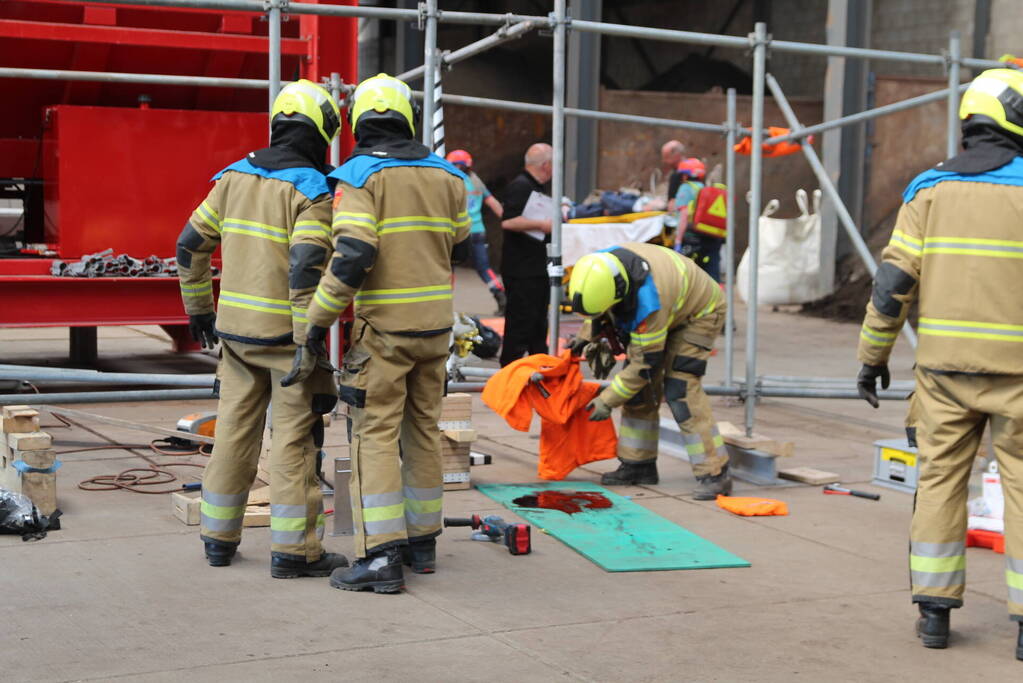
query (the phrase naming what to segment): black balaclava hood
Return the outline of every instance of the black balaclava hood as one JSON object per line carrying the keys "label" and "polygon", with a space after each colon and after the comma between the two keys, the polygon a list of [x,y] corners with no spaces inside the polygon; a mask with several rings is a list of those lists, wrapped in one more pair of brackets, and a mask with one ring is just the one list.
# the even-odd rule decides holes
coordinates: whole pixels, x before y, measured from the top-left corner
{"label": "black balaclava hood", "polygon": [[315,169],[325,174],[333,169],[325,160],[328,145],[317,129],[303,123],[280,121],[272,125],[270,146],[250,153],[247,158],[253,165],[270,170],[282,170],[291,168],[308,167]]}
{"label": "black balaclava hood", "polygon": [[964,149],[960,154],[936,166],[937,170],[955,172],[965,174],[977,174],[996,169],[1010,162],[1014,157],[1023,155],[1023,138],[1008,132],[994,124],[966,122],[963,126],[963,138],[962,142]]}
{"label": "black balaclava hood", "polygon": [[613,307],[612,311],[617,321],[623,321],[632,318],[638,306],[638,292],[649,275],[650,270],[647,262],[640,256],[625,248],[612,249],[610,253],[619,259],[625,269],[625,274],[629,282],[629,289],[624,299]]}
{"label": "black balaclava hood", "polygon": [[375,116],[361,118],[355,129],[356,146],[351,156],[366,155],[381,158],[408,160],[420,160],[430,155],[430,149],[414,139],[407,121],[398,113],[394,119]]}

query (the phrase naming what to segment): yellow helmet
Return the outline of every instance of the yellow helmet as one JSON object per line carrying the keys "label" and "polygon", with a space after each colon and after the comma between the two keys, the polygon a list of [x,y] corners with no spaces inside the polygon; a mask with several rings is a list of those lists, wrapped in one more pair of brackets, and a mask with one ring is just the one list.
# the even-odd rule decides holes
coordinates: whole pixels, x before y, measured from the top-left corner
{"label": "yellow helmet", "polygon": [[964,94],[960,105],[959,116],[965,124],[976,123],[996,126],[1018,136],[1023,136],[1023,71],[1007,68],[998,68],[984,71],[974,79]]}
{"label": "yellow helmet", "polygon": [[292,121],[315,127],[328,144],[330,143],[340,128],[340,113],[338,105],[326,89],[306,79],[302,79],[285,85],[275,99],[271,113],[271,125],[281,121]]}
{"label": "yellow helmet", "polygon": [[582,256],[574,265],[569,282],[568,295],[574,312],[587,316],[595,316],[603,313],[624,299],[628,291],[629,282],[624,265],[617,257],[608,252],[597,252]]}
{"label": "yellow helmet", "polygon": [[415,129],[411,88],[404,82],[383,72],[360,83],[353,94],[349,115],[353,133],[359,120],[368,114],[374,117],[395,118],[406,121],[414,137]]}

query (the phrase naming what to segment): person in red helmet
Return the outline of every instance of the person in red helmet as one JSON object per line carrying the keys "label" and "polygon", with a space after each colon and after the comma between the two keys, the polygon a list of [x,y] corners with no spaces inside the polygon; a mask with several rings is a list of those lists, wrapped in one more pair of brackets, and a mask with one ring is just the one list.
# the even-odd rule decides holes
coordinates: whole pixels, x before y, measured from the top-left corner
{"label": "person in red helmet", "polygon": [[701,193],[706,192],[720,192],[719,186],[714,183],[714,190],[709,190],[705,182],[706,166],[699,158],[692,157],[681,160],[676,168],[681,181],[669,209],[683,211],[686,221],[680,220],[676,243],[676,250],[694,261],[717,282],[721,282],[720,267],[720,250],[724,239],[715,228],[710,228],[693,220],[696,216]]}
{"label": "person in red helmet", "polygon": [[503,215],[503,206],[490,192],[485,184],[472,169],[474,159],[466,150],[458,149],[450,152],[445,158],[466,174],[465,182],[468,195],[468,211],[471,221],[470,241],[474,266],[482,281],[487,285],[497,304],[497,315],[504,315],[506,297],[502,281],[490,266],[485,227],[482,216],[482,208],[484,204],[500,219]]}

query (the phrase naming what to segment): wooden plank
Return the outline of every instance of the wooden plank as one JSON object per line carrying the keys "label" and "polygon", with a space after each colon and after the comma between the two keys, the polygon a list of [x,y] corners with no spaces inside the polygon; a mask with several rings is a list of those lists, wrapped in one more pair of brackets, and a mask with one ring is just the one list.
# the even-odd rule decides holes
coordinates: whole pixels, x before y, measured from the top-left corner
{"label": "wooden plank", "polygon": [[465,482],[450,482],[444,483],[443,488],[444,491],[459,490],[467,490],[473,487],[471,483],[467,481]]}
{"label": "wooden plank", "polygon": [[247,505],[251,506],[268,505],[270,504],[270,486],[263,486],[250,491],[248,496]]}
{"label": "wooden plank", "polygon": [[468,443],[476,440],[477,436],[477,433],[475,429],[444,429],[442,432],[444,436],[452,441],[460,443]]}
{"label": "wooden plank", "polygon": [[188,495],[178,492],[171,493],[172,514],[183,523],[187,525],[196,525],[200,524],[201,501],[200,497],[193,495]]}
{"label": "wooden plank", "polygon": [[820,485],[839,482],[840,478],[838,474],[807,467],[797,467],[779,470],[777,475],[781,478],[796,481],[813,485]]}
{"label": "wooden plank", "polygon": [[22,460],[30,467],[39,468],[49,468],[54,464],[55,458],[55,451],[51,449],[23,450],[15,450],[11,451],[10,459],[13,461]]}
{"label": "wooden plank", "polygon": [[270,526],[270,508],[266,506],[248,506],[244,514],[243,521],[243,527],[266,527]]}
{"label": "wooden plank", "polygon": [[42,515],[50,515],[57,509],[56,473],[42,473],[26,472],[21,475],[21,493],[31,499]]}
{"label": "wooden plank", "polygon": [[777,456],[787,457],[794,455],[794,442],[781,442],[756,433],[751,437],[747,437],[744,431],[729,422],[718,422],[718,429],[725,442],[729,444],[745,450],[757,450]]}
{"label": "wooden plank", "polygon": [[20,405],[22,406],[7,406],[3,408],[3,418],[2,431],[7,434],[36,432],[39,431],[39,421],[38,412],[28,406]]}
{"label": "wooden plank", "polygon": [[48,433],[39,431],[34,432],[20,433],[7,433],[7,444],[11,449],[21,451],[31,451],[49,449],[52,445],[52,438]]}

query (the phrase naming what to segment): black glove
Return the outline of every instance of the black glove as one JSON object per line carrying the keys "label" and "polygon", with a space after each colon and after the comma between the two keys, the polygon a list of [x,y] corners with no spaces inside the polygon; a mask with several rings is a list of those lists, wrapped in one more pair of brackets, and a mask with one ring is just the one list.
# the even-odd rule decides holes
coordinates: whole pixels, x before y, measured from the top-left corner
{"label": "black glove", "polygon": [[572,336],[567,342],[567,348],[569,349],[572,356],[581,356],[586,346],[590,344],[590,340],[582,338],[578,336]]}
{"label": "black glove", "polygon": [[302,382],[308,378],[316,367],[332,372],[333,368],[326,356],[325,338],[328,328],[310,325],[308,330],[306,343],[296,347],[292,370],[280,382],[281,387],[288,387],[298,382]]}
{"label": "black glove", "polygon": [[890,384],[890,374],[886,364],[876,365],[870,365],[864,364],[859,373],[857,379],[857,387],[859,395],[862,398],[875,408],[879,408],[879,400],[877,395],[876,380],[880,377],[882,389],[887,389]]}
{"label": "black glove", "polygon": [[589,421],[601,421],[606,420],[611,416],[612,408],[598,397],[595,398],[587,404],[586,408],[590,413]]}
{"label": "black glove", "polygon": [[189,315],[189,330],[193,339],[200,344],[202,348],[213,349],[217,342],[215,330],[216,313],[205,313],[207,314]]}

